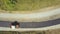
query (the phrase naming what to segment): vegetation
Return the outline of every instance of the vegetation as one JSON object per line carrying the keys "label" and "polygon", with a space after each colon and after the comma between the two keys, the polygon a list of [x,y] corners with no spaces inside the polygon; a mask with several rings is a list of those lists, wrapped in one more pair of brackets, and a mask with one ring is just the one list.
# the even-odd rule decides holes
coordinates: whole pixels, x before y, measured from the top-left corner
{"label": "vegetation", "polygon": [[1,10],[12,11],[28,11],[35,10],[47,7],[52,6],[60,5],[60,0],[0,0],[0,8]]}
{"label": "vegetation", "polygon": [[36,31],[19,31],[21,32],[17,31],[0,31],[0,34],[60,34],[60,28],[56,29],[52,29],[46,30],[42,30],[38,31],[40,30]]}
{"label": "vegetation", "polygon": [[0,34],[45,34],[44,30],[43,32],[41,31],[42,32],[39,31],[35,32],[37,31],[32,31],[22,32],[10,31],[0,31]]}

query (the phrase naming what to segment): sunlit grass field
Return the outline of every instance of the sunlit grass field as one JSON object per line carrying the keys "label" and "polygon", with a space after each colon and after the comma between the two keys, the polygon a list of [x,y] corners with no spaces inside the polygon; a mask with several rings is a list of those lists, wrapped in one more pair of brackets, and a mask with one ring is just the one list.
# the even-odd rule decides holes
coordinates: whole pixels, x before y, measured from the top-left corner
{"label": "sunlit grass field", "polygon": [[44,30],[40,31],[25,31],[21,32],[20,30],[20,32],[16,31],[0,31],[0,34],[60,34],[60,29],[55,29],[51,30],[46,30],[42,31]]}
{"label": "sunlit grass field", "polygon": [[11,11],[9,12],[14,11],[30,11],[39,9],[43,8],[48,7],[59,5],[60,5],[60,0],[0,0],[0,9],[2,10]]}
{"label": "sunlit grass field", "polygon": [[36,31],[38,32],[33,31],[27,32],[23,32],[11,31],[0,31],[0,34],[42,34],[44,32],[40,32]]}

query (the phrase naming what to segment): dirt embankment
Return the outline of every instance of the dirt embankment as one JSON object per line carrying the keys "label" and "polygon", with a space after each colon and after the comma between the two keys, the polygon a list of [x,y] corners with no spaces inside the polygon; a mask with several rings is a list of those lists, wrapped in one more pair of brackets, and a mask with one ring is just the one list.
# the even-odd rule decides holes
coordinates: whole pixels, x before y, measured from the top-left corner
{"label": "dirt embankment", "polygon": [[0,16],[0,20],[7,21],[15,21],[16,20],[22,22],[20,21],[25,22],[34,22],[35,20],[35,22],[39,21],[37,22],[42,21],[52,20],[55,19],[60,18],[60,8],[54,8],[56,9],[49,10],[42,12],[33,13],[27,14],[21,14],[17,13],[19,14],[15,13],[16,14],[12,13],[1,13]]}
{"label": "dirt embankment", "polygon": [[55,5],[57,6],[53,6],[40,9],[36,10],[26,11],[10,11],[0,10],[0,13],[6,13],[17,14],[29,14],[34,13],[45,12],[49,10],[54,10],[52,9],[60,8],[60,5]]}

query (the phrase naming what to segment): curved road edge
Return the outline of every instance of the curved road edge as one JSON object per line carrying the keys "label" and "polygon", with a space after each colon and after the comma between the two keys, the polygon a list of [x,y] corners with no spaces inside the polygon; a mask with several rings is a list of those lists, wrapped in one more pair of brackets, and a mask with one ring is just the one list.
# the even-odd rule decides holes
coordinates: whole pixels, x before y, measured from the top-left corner
{"label": "curved road edge", "polygon": [[0,21],[14,21],[27,22],[39,22],[44,21],[51,20],[55,19],[60,18],[60,8],[56,8],[56,9],[46,11],[46,12],[37,13],[27,14],[15,14],[5,13],[1,13],[0,16]]}

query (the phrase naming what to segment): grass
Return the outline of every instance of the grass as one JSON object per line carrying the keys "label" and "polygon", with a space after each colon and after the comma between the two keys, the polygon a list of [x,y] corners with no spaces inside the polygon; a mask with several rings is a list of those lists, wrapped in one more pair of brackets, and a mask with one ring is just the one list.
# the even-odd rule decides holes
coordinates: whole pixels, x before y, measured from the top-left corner
{"label": "grass", "polygon": [[45,34],[45,32],[41,32],[39,31],[40,32],[36,31],[38,32],[34,31],[31,31],[23,32],[11,31],[0,31],[0,34]]}
{"label": "grass", "polygon": [[48,7],[59,5],[60,5],[60,0],[0,0],[0,9],[2,10],[11,11],[9,12],[16,11],[30,11],[39,9],[43,8]]}
{"label": "grass", "polygon": [[60,29],[59,28],[57,29],[52,29],[48,30],[36,31],[25,31],[21,32],[20,30],[20,32],[16,31],[0,31],[0,34],[60,34]]}

